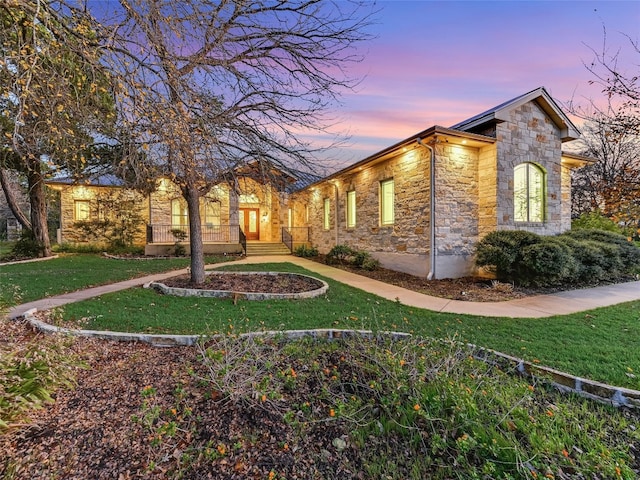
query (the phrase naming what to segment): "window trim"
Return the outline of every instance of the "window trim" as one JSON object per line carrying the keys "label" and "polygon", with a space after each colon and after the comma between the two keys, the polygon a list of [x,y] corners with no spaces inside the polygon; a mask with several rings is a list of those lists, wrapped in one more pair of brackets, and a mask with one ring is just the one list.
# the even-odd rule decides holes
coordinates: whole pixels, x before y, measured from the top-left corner
{"label": "window trim", "polygon": [[[186,227],[189,223],[187,206],[185,201],[181,198],[175,198],[171,200],[171,228],[173,229]],[[179,214],[174,213],[174,204],[179,204],[180,210]],[[176,218],[179,219],[177,223],[175,222]]]}
{"label": "window trim", "polygon": [[357,205],[356,201],[357,197],[355,190],[350,190],[346,192],[346,197],[345,202],[346,204],[345,213],[346,229],[352,229],[356,228],[357,222]]}
{"label": "window trim", "polygon": [[[74,199],[74,209],[73,213],[74,221],[85,221],[90,220],[91,216],[91,204],[90,200],[82,199]],[[79,215],[79,208],[81,205],[84,206],[84,211],[86,215]]]}
{"label": "window trim", "polygon": [[[514,223],[523,224],[540,224],[546,222],[547,207],[546,209],[547,191],[547,174],[545,169],[541,166],[532,162],[524,162],[515,166],[513,170],[514,185],[513,190],[513,213]],[[516,190],[516,178],[517,172],[524,168],[524,186],[523,191]],[[534,183],[535,179],[531,171],[538,173],[541,179],[540,191],[537,195],[533,195]],[[540,219],[532,219],[532,214],[537,205],[534,204],[539,204],[540,215]],[[522,210],[527,217],[523,219],[517,219],[519,210]],[[526,204],[519,208],[520,203]]]}
{"label": "window trim", "polygon": [[330,212],[331,204],[330,200],[327,196],[323,201],[323,227],[325,231],[330,230],[331,226],[330,217]]}
{"label": "window trim", "polygon": [[[201,208],[201,222],[203,226],[220,226],[222,217],[222,206],[220,201],[212,199],[204,198]],[[217,214],[208,215],[208,209],[214,208],[217,204]]]}
{"label": "window trim", "polygon": [[[395,183],[393,178],[383,180],[379,182],[379,221],[381,226],[393,226],[395,223]],[[390,219],[385,212],[387,205],[387,197],[391,197],[390,210]],[[388,192],[385,187],[390,186],[392,191]]]}

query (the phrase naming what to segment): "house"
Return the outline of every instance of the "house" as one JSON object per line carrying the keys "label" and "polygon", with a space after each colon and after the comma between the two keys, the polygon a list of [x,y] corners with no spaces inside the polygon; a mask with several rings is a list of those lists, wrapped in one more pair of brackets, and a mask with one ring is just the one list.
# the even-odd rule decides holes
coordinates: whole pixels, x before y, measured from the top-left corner
{"label": "house", "polygon": [[[239,172],[235,184],[221,183],[206,196],[201,206],[205,246],[210,251],[241,251],[243,234],[249,242],[286,242],[292,249],[296,244],[310,243],[326,254],[334,245],[343,244],[370,252],[385,267],[429,278],[463,277],[474,272],[474,245],[485,235],[493,230],[520,229],[547,235],[561,233],[571,227],[571,169],[584,165],[590,159],[562,151],[562,144],[578,138],[579,131],[544,88],[538,88],[451,127],[433,126],[325,178],[309,179],[301,186],[295,174],[282,173],[279,182],[265,181],[249,171]],[[156,190],[143,201],[148,203],[146,253],[167,252],[175,242],[170,231],[187,228],[185,205],[171,183],[163,179]],[[67,185],[62,204],[61,240],[81,241],[70,233],[73,220],[93,213],[71,205],[82,199],[76,191],[77,185]]]}

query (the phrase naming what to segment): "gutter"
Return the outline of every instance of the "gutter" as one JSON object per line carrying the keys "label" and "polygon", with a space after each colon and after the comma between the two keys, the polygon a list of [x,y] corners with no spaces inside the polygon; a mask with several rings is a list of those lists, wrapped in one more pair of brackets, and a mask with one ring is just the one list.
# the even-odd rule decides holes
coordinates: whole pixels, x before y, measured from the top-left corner
{"label": "gutter", "polygon": [[[424,143],[419,136],[416,140],[419,145],[428,149],[430,153],[430,176],[429,180],[430,188],[430,270],[427,276],[427,280],[433,280],[436,275],[436,253],[435,216],[435,150],[431,145]],[[437,136],[436,138],[433,143],[437,143]]]}

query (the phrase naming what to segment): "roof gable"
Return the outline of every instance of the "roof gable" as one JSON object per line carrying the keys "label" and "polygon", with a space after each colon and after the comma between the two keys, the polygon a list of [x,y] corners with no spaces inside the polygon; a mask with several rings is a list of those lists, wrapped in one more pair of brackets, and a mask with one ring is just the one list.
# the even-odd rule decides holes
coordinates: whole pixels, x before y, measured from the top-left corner
{"label": "roof gable", "polygon": [[561,134],[561,139],[563,142],[577,139],[581,135],[578,129],[557,104],[543,86],[538,88],[501,104],[455,125],[450,128],[465,131],[474,131],[483,126],[493,123],[501,123],[508,120],[510,111],[530,102],[535,102],[549,117],[559,129]]}

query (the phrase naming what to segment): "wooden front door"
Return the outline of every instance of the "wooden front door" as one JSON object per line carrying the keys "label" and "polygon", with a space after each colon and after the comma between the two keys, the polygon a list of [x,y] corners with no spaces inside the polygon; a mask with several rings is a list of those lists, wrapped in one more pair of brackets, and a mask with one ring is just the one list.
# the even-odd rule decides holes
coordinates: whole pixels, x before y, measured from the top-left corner
{"label": "wooden front door", "polygon": [[245,235],[247,240],[259,240],[260,235],[259,228],[260,223],[259,220],[259,209],[255,208],[239,208],[239,222],[242,229]]}

